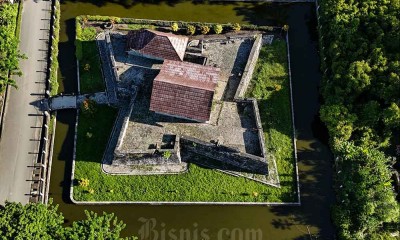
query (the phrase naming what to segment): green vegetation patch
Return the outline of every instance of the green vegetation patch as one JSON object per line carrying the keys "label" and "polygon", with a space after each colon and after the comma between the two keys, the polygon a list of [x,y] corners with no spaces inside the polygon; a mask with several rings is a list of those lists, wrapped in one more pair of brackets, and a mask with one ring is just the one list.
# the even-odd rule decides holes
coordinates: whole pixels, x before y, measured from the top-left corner
{"label": "green vegetation patch", "polygon": [[82,47],[83,57],[79,62],[80,84],[80,89],[81,93],[92,93],[102,91],[104,92],[105,86],[101,70],[100,58],[97,46],[95,41],[87,41],[81,43]]}
{"label": "green vegetation patch", "polygon": [[97,32],[95,28],[87,26],[87,19],[77,18],[76,21],[76,38],[75,42],[76,50],[76,56],[79,61],[79,69],[80,93],[92,93],[106,90],[101,70],[101,65],[99,53],[96,43]]}
{"label": "green vegetation patch", "polygon": [[60,4],[57,0],[56,3],[55,15],[53,33],[54,38],[52,38],[51,60],[50,73],[50,94],[53,96],[57,94],[59,85],[58,80],[58,66],[59,68],[58,56],[59,50],[58,45],[59,41],[60,23]]}
{"label": "green vegetation patch", "polygon": [[287,61],[286,41],[275,39],[271,45],[264,45],[261,49],[258,61],[247,94],[248,97],[252,97],[257,99],[265,138],[266,151],[275,157],[279,176],[281,184],[280,194],[292,199],[291,201],[296,200],[292,193],[297,192],[295,188],[296,184],[294,151],[294,147],[292,139],[293,135],[290,99],[290,92]]}
{"label": "green vegetation patch", "polygon": [[330,144],[335,156],[336,179],[335,183],[337,200],[333,209],[333,220],[337,227],[339,239],[398,239],[400,216],[399,207],[391,178],[393,159],[386,156],[394,157],[400,129],[400,31],[400,1],[366,1],[362,0],[344,1],[323,0],[319,2],[320,23],[323,27],[319,28],[321,57],[324,75],[321,91],[324,101],[320,111],[321,120],[326,124],[330,137]]}
{"label": "green vegetation patch", "polygon": [[4,91],[7,85],[17,87],[16,81],[8,76],[15,75],[20,75],[22,74],[19,68],[19,59],[23,58],[23,56],[20,52],[18,48],[19,39],[16,33],[18,9],[19,5],[15,4],[4,3],[0,5],[0,67],[0,93]]}
{"label": "green vegetation patch", "polygon": [[286,53],[285,42],[279,41],[262,49],[261,58],[270,58],[269,60],[261,59],[258,64],[250,95],[259,96],[254,91],[267,81],[273,81],[261,77],[262,69],[272,66],[277,66],[277,73],[271,76],[281,76],[280,80],[272,78],[282,86],[280,90],[273,93],[260,96],[261,115],[264,122],[268,150],[273,151],[277,159],[279,173],[285,175],[281,177],[282,188],[276,188],[241,177],[236,177],[190,163],[188,172],[176,175],[130,176],[122,175],[108,175],[103,173],[100,166],[104,151],[117,114],[117,110],[106,106],[99,106],[82,111],[79,120],[77,146],[77,157],[75,165],[75,176],[74,199],[78,201],[199,201],[222,202],[291,202],[296,201],[294,184],[293,147],[291,140],[291,128],[289,96],[286,60]]}

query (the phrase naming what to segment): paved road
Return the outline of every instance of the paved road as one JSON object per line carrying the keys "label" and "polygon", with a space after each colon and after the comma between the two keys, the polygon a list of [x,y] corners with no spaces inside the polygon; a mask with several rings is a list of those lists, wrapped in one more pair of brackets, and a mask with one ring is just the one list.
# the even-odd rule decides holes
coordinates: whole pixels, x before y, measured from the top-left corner
{"label": "paved road", "polygon": [[22,17],[20,50],[29,58],[20,62],[20,66],[24,76],[16,78],[19,88],[10,90],[5,114],[2,137],[0,141],[0,204],[3,204],[6,200],[27,203],[29,198],[32,170],[29,166],[31,166],[37,156],[39,145],[40,128],[42,120],[41,113],[31,104],[43,97],[45,87],[44,83],[45,79],[46,62],[47,48],[47,41],[42,39],[48,39],[49,33],[47,29],[49,29],[49,20],[51,5],[51,1],[41,1],[25,0]]}

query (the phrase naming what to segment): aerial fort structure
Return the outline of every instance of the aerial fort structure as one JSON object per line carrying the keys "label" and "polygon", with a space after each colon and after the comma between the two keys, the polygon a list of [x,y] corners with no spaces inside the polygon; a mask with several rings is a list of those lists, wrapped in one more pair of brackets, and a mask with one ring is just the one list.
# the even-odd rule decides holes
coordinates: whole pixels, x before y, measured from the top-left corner
{"label": "aerial fort structure", "polygon": [[[104,31],[97,38],[108,95],[114,94],[117,100],[116,104],[120,109],[103,158],[102,168],[104,172],[112,174],[146,175],[159,174],[177,174],[187,172],[190,162],[230,174],[242,176],[271,185],[279,185],[279,180],[271,184],[269,157],[265,154],[264,137],[256,100],[244,97],[256,63],[261,46],[267,40],[260,33],[249,33],[241,35],[190,37],[148,29],[141,29],[125,33]],[[107,87],[114,84],[113,88]]]}

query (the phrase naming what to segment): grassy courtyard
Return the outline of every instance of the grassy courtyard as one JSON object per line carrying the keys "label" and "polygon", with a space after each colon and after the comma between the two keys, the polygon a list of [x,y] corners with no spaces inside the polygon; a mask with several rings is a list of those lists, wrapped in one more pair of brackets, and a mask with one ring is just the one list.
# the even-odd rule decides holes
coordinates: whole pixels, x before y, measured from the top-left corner
{"label": "grassy courtyard", "polygon": [[257,97],[260,101],[260,109],[268,150],[276,156],[278,169],[282,187],[278,188],[272,187],[250,180],[225,174],[215,170],[205,168],[191,163],[188,172],[180,175],[136,176],[126,176],[122,175],[114,176],[102,173],[100,163],[112,126],[117,114],[117,110],[106,106],[97,106],[93,113],[81,112],[78,129],[77,156],[75,168],[75,176],[76,182],[84,178],[89,180],[89,184],[85,186],[74,186],[74,198],[78,201],[200,201],[223,202],[291,202],[296,201],[294,175],[293,145],[291,141],[291,130],[289,84],[287,76],[286,53],[285,41],[275,41],[272,46],[267,46],[262,49],[256,71],[249,95]]}
{"label": "grassy courtyard", "polygon": [[81,41],[82,49],[82,58],[79,62],[80,82],[80,89],[81,93],[92,93],[106,90],[105,89],[105,85],[103,79],[101,70],[100,57],[98,51],[97,46],[95,41]]}

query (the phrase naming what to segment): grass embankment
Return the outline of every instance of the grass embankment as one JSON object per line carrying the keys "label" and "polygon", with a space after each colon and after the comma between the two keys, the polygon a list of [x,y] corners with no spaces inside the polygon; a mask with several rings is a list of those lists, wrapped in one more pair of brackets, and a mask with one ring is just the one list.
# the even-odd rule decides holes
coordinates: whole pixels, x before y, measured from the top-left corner
{"label": "grass embankment", "polygon": [[[75,179],[79,180],[83,178],[90,180],[87,187],[78,186],[74,187],[74,199],[80,201],[203,201],[226,202],[295,202],[293,170],[293,151],[291,139],[291,129],[289,95],[286,62],[286,50],[284,42],[279,41],[270,46],[263,48],[260,58],[268,58],[259,61],[251,95],[258,96],[262,99],[260,104],[267,142],[268,149],[277,155],[279,173],[286,175],[281,177],[282,188],[275,188],[250,180],[225,174],[215,170],[204,168],[194,164],[190,164],[188,173],[178,175],[140,176],[113,176],[102,173],[100,166],[103,153],[117,113],[115,109],[104,106],[98,106],[96,112],[92,115],[83,112],[80,116],[78,130],[77,156],[75,168]],[[261,88],[271,82],[266,76],[270,77],[277,83],[281,84],[281,90],[268,93],[264,90],[262,95],[258,95]],[[271,67],[275,69],[268,75],[262,75],[265,69]]]}
{"label": "grass embankment", "polygon": [[287,60],[286,41],[275,39],[271,45],[266,45],[261,48],[259,59],[257,63],[253,78],[248,90],[247,95],[258,100],[259,108],[265,139],[266,150],[270,153],[275,156],[279,176],[282,188],[281,189],[282,192],[291,193],[295,192],[296,179],[295,172],[294,146],[292,140],[293,134],[291,114],[290,93]]}
{"label": "grass embankment", "polygon": [[75,42],[77,59],[79,60],[80,86],[80,93],[92,93],[106,90],[101,70],[101,66],[99,52],[95,41],[96,37],[96,29],[92,27],[86,27],[82,19],[78,17],[76,20],[76,40]]}

